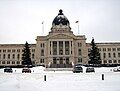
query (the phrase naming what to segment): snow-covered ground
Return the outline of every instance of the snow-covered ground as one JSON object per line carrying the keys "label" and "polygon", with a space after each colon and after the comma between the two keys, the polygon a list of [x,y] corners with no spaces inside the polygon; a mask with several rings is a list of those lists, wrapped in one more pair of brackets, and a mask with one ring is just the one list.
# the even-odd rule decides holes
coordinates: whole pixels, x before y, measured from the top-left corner
{"label": "snow-covered ground", "polygon": [[[20,68],[15,68],[13,69],[13,73],[3,73],[4,69],[0,69],[0,91],[120,91],[120,73],[118,72],[113,72],[112,69],[114,68],[95,68],[95,73],[85,73],[86,67],[83,67],[84,70],[83,73],[72,73],[72,71],[44,71],[44,68],[42,67],[33,67],[35,68],[31,68],[32,72],[33,73],[22,73],[22,69]],[[102,79],[102,75],[103,73],[105,77],[103,81]],[[46,81],[44,81],[44,75],[46,75]]]}

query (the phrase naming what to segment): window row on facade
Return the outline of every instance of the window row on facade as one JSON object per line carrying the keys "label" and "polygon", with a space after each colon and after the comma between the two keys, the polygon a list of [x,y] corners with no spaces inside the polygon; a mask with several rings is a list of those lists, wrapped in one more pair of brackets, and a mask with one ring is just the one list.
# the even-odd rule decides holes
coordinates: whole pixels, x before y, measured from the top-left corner
{"label": "window row on facade", "polygon": [[[17,65],[21,65],[22,61],[10,61],[6,60],[8,61],[0,61],[1,66],[2,64],[5,65],[13,65],[11,64]],[[35,64],[35,61],[32,61],[33,64]]]}
{"label": "window row on facade", "polygon": [[17,65],[21,64],[21,61],[0,61],[0,64],[17,64]]}
{"label": "window row on facade", "polygon": [[120,51],[120,48],[99,48],[99,51]]}
{"label": "window row on facade", "polygon": [[[19,52],[17,53],[22,52],[24,51],[20,49],[0,49],[0,53],[3,52],[4,53],[9,52],[7,53],[11,52],[15,53],[13,52]],[[35,52],[35,49],[31,49],[31,52]]]}
{"label": "window row on facade", "polygon": [[[0,59],[15,59],[20,60],[22,56],[19,55],[21,54],[0,54]],[[31,58],[34,59],[35,57],[34,53],[33,55],[32,53]]]}
{"label": "window row on facade", "polygon": [[120,65],[120,60],[103,60],[104,65],[105,64],[109,63],[110,64],[118,64],[119,63]]}
{"label": "window row on facade", "polygon": [[110,57],[116,58],[120,58],[120,53],[103,53],[103,58],[112,58]]}

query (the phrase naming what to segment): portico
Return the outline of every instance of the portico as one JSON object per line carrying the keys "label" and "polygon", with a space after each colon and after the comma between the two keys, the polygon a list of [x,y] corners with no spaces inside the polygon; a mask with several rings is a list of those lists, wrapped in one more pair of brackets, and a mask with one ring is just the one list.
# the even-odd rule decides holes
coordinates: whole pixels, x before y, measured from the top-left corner
{"label": "portico", "polygon": [[[51,30],[47,36],[38,36],[36,40],[37,41],[36,50],[37,48],[36,55],[40,55],[41,56],[37,56],[38,64],[39,62],[39,60],[44,59],[45,63],[40,63],[46,66],[47,67],[57,68],[72,67],[72,63],[73,64],[77,63],[79,59],[83,60],[84,63],[84,60],[87,60],[85,56],[86,56],[86,52],[85,48],[86,49],[84,45],[86,45],[86,39],[84,35],[82,36],[75,36],[71,30],[70,24],[68,19],[64,15],[62,12],[62,10],[60,10],[59,13],[54,19],[52,23],[52,27]],[[42,44],[46,45],[44,47],[40,47],[41,43]],[[82,46],[77,47],[79,42]],[[79,49],[81,53],[78,52]],[[81,61],[80,61],[81,63],[83,62]],[[44,53],[44,57],[43,55]]]}

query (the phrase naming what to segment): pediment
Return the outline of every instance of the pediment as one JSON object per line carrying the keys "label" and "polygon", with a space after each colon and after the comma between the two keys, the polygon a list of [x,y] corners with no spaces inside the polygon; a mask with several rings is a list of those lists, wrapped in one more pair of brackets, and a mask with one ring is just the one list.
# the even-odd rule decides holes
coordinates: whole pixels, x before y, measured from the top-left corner
{"label": "pediment", "polygon": [[69,35],[62,34],[59,34],[51,36],[48,38],[53,39],[73,39],[73,37]]}

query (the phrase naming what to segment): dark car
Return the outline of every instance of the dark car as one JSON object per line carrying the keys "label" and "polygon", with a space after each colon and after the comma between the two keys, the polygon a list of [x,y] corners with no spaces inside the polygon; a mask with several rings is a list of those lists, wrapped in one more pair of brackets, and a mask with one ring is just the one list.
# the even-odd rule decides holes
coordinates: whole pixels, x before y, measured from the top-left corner
{"label": "dark car", "polygon": [[83,72],[83,67],[82,69],[81,65],[75,65],[73,68],[73,73],[78,73]]}
{"label": "dark car", "polygon": [[95,69],[92,67],[87,67],[86,69],[86,73],[93,72],[95,72]]}
{"label": "dark car", "polygon": [[120,67],[118,68],[114,68],[113,71],[116,72],[120,72]]}
{"label": "dark car", "polygon": [[31,73],[31,69],[27,68],[23,68],[22,71],[22,73]]}
{"label": "dark car", "polygon": [[4,72],[11,73],[13,72],[12,68],[8,67],[7,66],[4,70]]}

